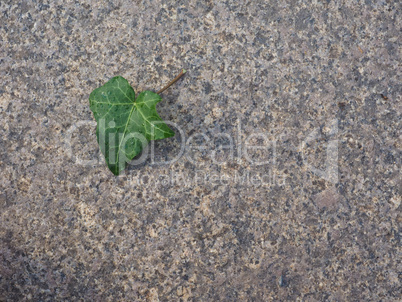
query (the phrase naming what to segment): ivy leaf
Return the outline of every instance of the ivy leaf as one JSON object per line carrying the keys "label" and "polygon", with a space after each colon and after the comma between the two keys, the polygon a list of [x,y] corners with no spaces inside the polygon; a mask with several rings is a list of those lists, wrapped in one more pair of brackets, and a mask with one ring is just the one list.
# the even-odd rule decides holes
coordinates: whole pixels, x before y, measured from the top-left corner
{"label": "ivy leaf", "polygon": [[156,140],[171,137],[175,134],[158,115],[156,110],[156,106],[162,99],[158,94],[151,91],[143,91],[135,99],[135,92],[126,79],[120,76],[116,76],[111,79],[105,84],[92,92],[89,97],[90,107],[95,117],[97,124],[96,135],[101,150],[104,155],[109,168],[117,176],[121,171],[125,169],[126,163],[131,160],[143,150],[151,140]]}

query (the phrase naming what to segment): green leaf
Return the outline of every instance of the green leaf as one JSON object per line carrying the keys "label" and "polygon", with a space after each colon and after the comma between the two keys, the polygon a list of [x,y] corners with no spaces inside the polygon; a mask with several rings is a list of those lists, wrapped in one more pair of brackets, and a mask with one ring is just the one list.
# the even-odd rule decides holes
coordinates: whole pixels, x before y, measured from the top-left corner
{"label": "green leaf", "polygon": [[131,160],[142,151],[149,141],[161,139],[174,136],[174,133],[159,116],[156,110],[156,106],[162,99],[158,94],[151,91],[145,91],[141,93],[135,99],[135,92],[126,79],[118,75],[107,82],[107,83],[93,91],[89,96],[90,108],[94,115],[97,122],[97,127],[96,131],[98,143],[110,170],[116,175],[125,169],[126,163]]}

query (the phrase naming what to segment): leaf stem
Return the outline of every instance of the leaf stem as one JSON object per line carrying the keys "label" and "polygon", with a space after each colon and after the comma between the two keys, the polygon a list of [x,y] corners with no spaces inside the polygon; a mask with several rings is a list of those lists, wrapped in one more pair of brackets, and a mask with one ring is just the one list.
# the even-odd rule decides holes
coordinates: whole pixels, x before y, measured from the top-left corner
{"label": "leaf stem", "polygon": [[163,88],[156,93],[159,94],[161,93],[171,86],[181,78],[186,72],[185,68],[184,70],[183,68],[182,70],[179,75],[178,75]]}

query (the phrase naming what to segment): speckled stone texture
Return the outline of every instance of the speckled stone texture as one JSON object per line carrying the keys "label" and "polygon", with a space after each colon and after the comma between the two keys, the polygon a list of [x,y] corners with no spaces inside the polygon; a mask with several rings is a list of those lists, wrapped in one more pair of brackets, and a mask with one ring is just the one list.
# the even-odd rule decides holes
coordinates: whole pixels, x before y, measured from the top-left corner
{"label": "speckled stone texture", "polygon": [[[0,8],[0,301],[400,301],[402,276],[401,251],[401,7],[400,1],[145,1],[1,0]],[[188,152],[174,163],[154,165],[150,157],[140,165],[130,165],[123,176],[116,177],[107,169],[96,141],[94,119],[89,107],[88,94],[115,75],[123,75],[137,91],[159,89],[176,75],[182,67],[189,70],[185,77],[164,93],[157,110],[163,118],[178,125],[183,134],[155,143],[155,159],[171,159],[179,153],[182,141],[187,142]],[[252,159],[268,159],[268,163],[254,165],[242,154],[250,137],[266,149],[250,151]],[[229,142],[233,136],[233,160],[229,149],[217,148]],[[196,146],[205,144],[209,140],[206,150],[195,150]],[[268,139],[255,137],[256,132]],[[199,135],[189,142],[190,135]]]}

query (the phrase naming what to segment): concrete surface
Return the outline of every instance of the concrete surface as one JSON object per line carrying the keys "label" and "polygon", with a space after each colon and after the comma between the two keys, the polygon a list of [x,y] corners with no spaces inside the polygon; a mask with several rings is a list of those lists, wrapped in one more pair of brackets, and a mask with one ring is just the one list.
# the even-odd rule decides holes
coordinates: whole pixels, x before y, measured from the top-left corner
{"label": "concrete surface", "polygon": [[[401,301],[401,254],[401,5],[399,1],[95,1],[2,1],[0,8],[0,301],[229,301]],[[96,142],[94,118],[89,108],[88,94],[115,75],[125,76],[137,92],[147,89],[158,90],[178,73],[182,67],[189,70],[185,77],[164,93],[157,110],[164,119],[176,124],[181,135],[154,143],[155,160],[174,159],[184,142],[185,154],[176,162],[154,164],[146,152],[146,161],[137,165],[131,164],[124,175],[116,178],[108,171]],[[217,148],[232,143],[232,148]],[[263,149],[248,148],[249,144]]]}

